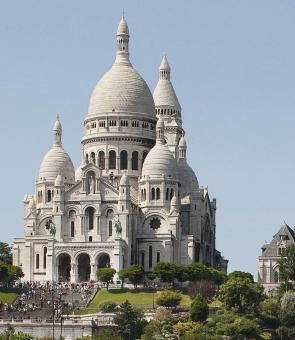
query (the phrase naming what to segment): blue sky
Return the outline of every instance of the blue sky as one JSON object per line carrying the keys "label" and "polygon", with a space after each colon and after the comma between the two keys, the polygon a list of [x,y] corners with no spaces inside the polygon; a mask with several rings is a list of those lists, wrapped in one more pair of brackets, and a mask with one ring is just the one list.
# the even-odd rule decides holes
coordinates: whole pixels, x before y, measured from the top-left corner
{"label": "blue sky", "polygon": [[158,79],[158,69],[163,53],[167,53],[172,70],[172,80],[181,105],[188,146],[188,156],[190,164],[196,172],[201,185],[208,185],[211,197],[217,197],[217,246],[229,261],[229,270],[245,270],[256,274],[260,246],[274,235],[284,220],[291,226],[295,225],[294,203],[295,181],[294,139],[295,113],[295,47],[294,43],[295,21],[295,1],[254,0],[178,1],[77,1],[71,0],[31,1],[10,1],[0,3],[0,111],[1,183],[2,193],[0,197],[1,221],[1,239],[7,242],[23,235],[23,198],[26,193],[32,193],[42,158],[51,145],[51,131],[56,115],[60,114],[63,127],[63,144],[76,166],[80,164],[82,125],[91,92],[97,81],[112,64],[115,56],[115,31],[124,7],[131,35],[130,46],[132,63],[153,90]]}

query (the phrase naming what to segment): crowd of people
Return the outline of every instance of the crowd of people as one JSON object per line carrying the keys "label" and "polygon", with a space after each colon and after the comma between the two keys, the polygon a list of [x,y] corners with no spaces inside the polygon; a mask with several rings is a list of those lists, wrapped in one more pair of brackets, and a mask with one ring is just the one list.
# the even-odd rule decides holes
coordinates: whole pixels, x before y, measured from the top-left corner
{"label": "crowd of people", "polygon": [[4,303],[0,300],[0,318],[15,319],[50,319],[59,320],[64,315],[68,315],[74,308],[86,306],[93,293],[97,290],[97,284],[92,282],[82,283],[75,283],[63,282],[59,283],[47,282],[43,283],[39,282],[20,282],[14,286],[20,290],[20,294],[13,304]]}

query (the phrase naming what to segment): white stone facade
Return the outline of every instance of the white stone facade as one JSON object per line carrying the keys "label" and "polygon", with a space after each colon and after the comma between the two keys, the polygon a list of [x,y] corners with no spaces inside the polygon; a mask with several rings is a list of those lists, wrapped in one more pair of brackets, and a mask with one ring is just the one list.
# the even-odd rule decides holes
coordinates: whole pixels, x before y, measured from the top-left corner
{"label": "white stone facade", "polygon": [[[133,68],[129,59],[129,31],[126,21],[123,17],[117,31],[117,55],[113,65],[97,84],[91,96],[88,111],[84,121],[84,135],[82,139],[82,163],[75,172],[71,159],[62,147],[62,127],[58,118],[53,127],[53,145],[42,161],[34,195],[26,195],[24,201],[24,237],[15,239],[13,249],[13,264],[22,266],[25,281],[67,280],[72,282],[94,280],[96,268],[109,266],[119,270],[132,264],[142,264],[146,272],[151,271],[157,262],[162,261],[184,264],[200,262],[226,271],[226,262],[215,248],[215,225],[216,199],[210,200],[207,188],[200,188],[195,174],[186,161],[186,145],[182,123],[181,108],[170,80],[170,67],[165,55],[160,66],[160,78],[153,96],[144,80]],[[55,224],[56,234],[51,236],[47,226],[51,220]]]}

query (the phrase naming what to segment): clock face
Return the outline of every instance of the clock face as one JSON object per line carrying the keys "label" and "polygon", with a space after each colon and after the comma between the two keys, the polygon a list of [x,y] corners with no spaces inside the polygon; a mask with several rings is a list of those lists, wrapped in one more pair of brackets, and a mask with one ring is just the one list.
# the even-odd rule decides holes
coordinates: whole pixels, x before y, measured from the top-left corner
{"label": "clock face", "polygon": [[154,230],[156,230],[160,228],[161,224],[161,222],[159,218],[152,218],[150,221],[150,227]]}

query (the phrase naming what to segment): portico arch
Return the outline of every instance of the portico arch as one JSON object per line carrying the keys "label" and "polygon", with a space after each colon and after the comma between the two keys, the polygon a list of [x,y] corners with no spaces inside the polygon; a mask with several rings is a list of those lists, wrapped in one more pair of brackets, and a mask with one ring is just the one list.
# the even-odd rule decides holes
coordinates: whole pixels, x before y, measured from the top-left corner
{"label": "portico arch", "polygon": [[102,268],[110,267],[110,258],[109,254],[105,253],[100,253],[96,258],[96,265],[97,269]]}
{"label": "portico arch", "polygon": [[71,259],[70,255],[66,253],[63,253],[59,255],[57,259],[58,273],[58,281],[61,282],[65,282],[70,281],[71,265]]}
{"label": "portico arch", "polygon": [[90,263],[90,256],[86,253],[82,253],[78,255],[77,259],[78,277],[78,282],[82,282],[89,281],[90,279],[91,268]]}

